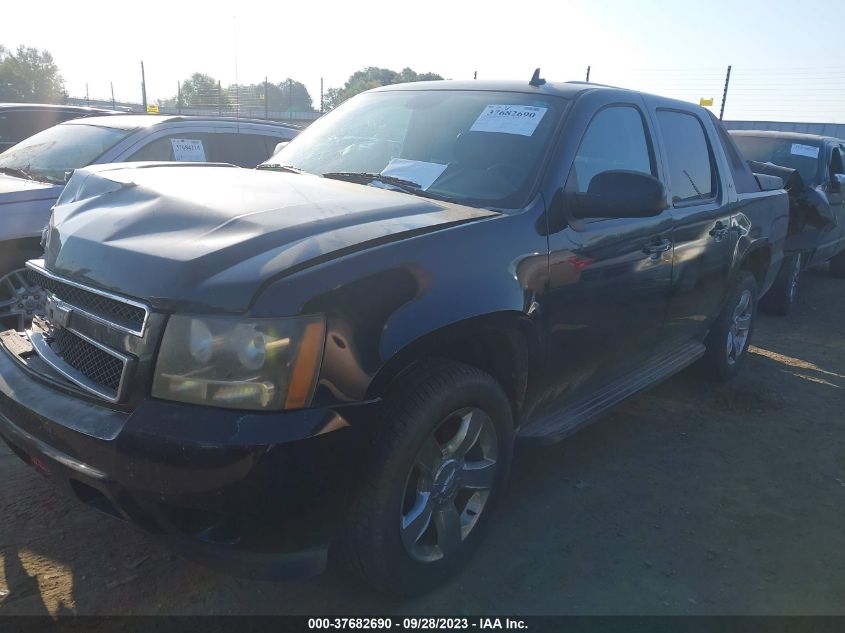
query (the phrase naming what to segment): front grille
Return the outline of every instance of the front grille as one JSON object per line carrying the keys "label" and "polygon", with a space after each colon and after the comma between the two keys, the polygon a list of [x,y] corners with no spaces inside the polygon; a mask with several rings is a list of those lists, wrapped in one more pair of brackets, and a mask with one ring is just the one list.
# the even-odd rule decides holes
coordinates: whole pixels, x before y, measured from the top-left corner
{"label": "front grille", "polygon": [[30,283],[40,286],[54,295],[59,299],[104,320],[136,333],[142,333],[147,313],[144,308],[107,297],[71,284],[54,279],[36,270],[29,268],[28,273]]}
{"label": "front grille", "polygon": [[51,347],[55,352],[65,363],[97,384],[116,393],[119,388],[124,367],[124,361],[109,354],[70,331],[66,329],[59,329],[53,333],[53,343]]}

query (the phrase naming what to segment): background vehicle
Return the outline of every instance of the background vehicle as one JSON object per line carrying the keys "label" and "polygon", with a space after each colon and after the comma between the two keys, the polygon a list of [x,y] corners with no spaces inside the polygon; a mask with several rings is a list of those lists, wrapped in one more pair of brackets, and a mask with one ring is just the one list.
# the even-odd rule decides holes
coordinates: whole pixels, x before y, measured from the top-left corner
{"label": "background vehicle", "polygon": [[[801,270],[830,260],[830,273],[838,277],[845,277],[845,161],[845,140],[808,134],[766,131],[737,130],[731,132],[740,150],[748,160],[769,163],[796,170],[802,182],[795,185],[802,200],[811,195],[814,208],[827,207],[820,217],[799,200],[793,209],[788,240],[785,245],[785,259],[777,280],[760,305],[783,316],[789,313],[798,289]],[[804,193],[805,186],[813,191]]]}
{"label": "background vehicle", "polygon": [[17,272],[26,261],[41,254],[41,234],[49,218],[50,210],[64,187],[66,175],[73,170],[91,164],[134,161],[204,161],[229,163],[243,167],[254,167],[272,154],[277,143],[292,139],[299,129],[272,122],[237,119],[146,115],[116,115],[107,117],[92,117],[70,121],[40,132],[13,147],[0,156],[0,304],[0,322],[20,321],[31,317],[33,310],[43,303],[43,293],[40,288],[27,283],[25,276]]}
{"label": "background vehicle", "polygon": [[354,572],[380,590],[406,594],[428,589],[459,569],[477,547],[507,478],[515,436],[551,442],[566,437],[615,404],[697,361],[716,379],[732,377],[742,367],[753,332],[757,297],[770,286],[780,263],[789,207],[779,179],[754,176],[719,123],[700,106],[592,84],[547,84],[536,76],[529,85],[513,82],[427,82],[371,91],[349,101],[310,127],[272,159],[277,173],[203,166],[97,167],[77,170],[53,212],[43,261],[28,262],[34,280],[50,290],[45,319],[35,319],[32,331],[0,334],[0,433],[16,453],[84,502],[176,539],[192,554],[239,572],[264,575],[316,573],[326,564],[329,548]]}
{"label": "background vehicle", "polygon": [[99,108],[78,106],[43,104],[0,103],[0,153],[32,135],[55,125],[75,118],[113,114],[119,112]]}

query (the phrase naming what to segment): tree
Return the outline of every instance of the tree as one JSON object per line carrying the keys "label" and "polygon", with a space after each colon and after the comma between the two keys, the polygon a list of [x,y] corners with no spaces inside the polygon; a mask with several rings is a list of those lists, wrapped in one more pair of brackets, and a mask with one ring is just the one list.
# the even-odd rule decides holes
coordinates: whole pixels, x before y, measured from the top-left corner
{"label": "tree", "polygon": [[[181,107],[195,107],[216,108],[221,107],[225,109],[229,107],[229,96],[225,90],[220,93],[218,80],[207,74],[195,72],[187,79],[181,82]],[[179,106],[179,93],[168,99],[160,100],[160,105],[175,107]]]}
{"label": "tree", "polygon": [[0,45],[0,101],[15,102],[32,102],[63,103],[67,95],[64,88],[64,81],[51,54],[47,51],[21,45],[14,54]]}
{"label": "tree", "polygon": [[[283,81],[276,84],[270,83],[267,88],[268,108],[271,112],[309,112],[313,111],[312,99],[305,85],[288,77]],[[262,83],[259,87],[262,95],[264,87]]]}
{"label": "tree", "polygon": [[400,72],[378,67],[368,67],[352,74],[342,88],[331,88],[324,94],[324,106],[327,111],[336,107],[346,100],[359,93],[373,88],[400,83],[435,80],[440,80],[444,78],[436,73],[418,73],[407,67]]}

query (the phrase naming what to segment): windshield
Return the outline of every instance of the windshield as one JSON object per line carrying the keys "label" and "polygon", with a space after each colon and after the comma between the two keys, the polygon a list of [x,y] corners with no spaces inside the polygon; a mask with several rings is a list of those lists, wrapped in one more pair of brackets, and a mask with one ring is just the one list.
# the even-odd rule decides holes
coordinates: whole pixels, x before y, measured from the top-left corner
{"label": "windshield", "polygon": [[133,131],[92,125],[72,124],[65,124],[52,127],[26,139],[0,154],[0,169],[21,171],[35,179],[60,183],[64,182],[65,172],[87,166],[119,141],[129,135]]}
{"label": "windshield", "polygon": [[525,205],[566,101],[559,97],[506,92],[469,91],[397,91],[360,94],[313,124],[266,163],[322,175],[383,174],[386,184],[407,182],[413,185],[408,191],[423,192],[465,204],[517,208]]}
{"label": "windshield", "polygon": [[767,162],[797,170],[805,183],[811,186],[819,184],[821,171],[820,167],[821,144],[806,140],[796,140],[784,138],[735,135],[733,137],[741,152],[747,160],[762,162]]}

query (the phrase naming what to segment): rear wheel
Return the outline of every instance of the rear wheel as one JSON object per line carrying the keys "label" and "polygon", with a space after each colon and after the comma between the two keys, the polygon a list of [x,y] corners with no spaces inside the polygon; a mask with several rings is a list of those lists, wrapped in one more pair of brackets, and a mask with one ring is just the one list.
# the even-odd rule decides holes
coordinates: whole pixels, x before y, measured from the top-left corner
{"label": "rear wheel", "polygon": [[708,374],[716,380],[727,380],[737,374],[745,363],[753,332],[756,318],[757,297],[758,287],[754,277],[749,271],[740,271],[735,284],[723,309],[713,326],[705,342],[707,349],[703,362]]}
{"label": "rear wheel", "polygon": [[760,307],[767,312],[781,316],[786,316],[790,314],[797,295],[802,267],[804,261],[801,253],[794,253],[785,257],[779,273],[772,287],[760,301]]}
{"label": "rear wheel", "polygon": [[444,582],[466,563],[478,545],[505,482],[511,460],[513,435],[509,401],[495,379],[479,369],[450,361],[429,362],[392,389],[385,402],[383,424],[374,430],[371,472],[353,512],[354,519],[343,533],[339,546],[342,563],[380,592],[402,595],[423,593]]}
{"label": "rear wheel", "polygon": [[845,278],[845,251],[843,251],[838,254],[829,260],[829,269],[832,276],[839,278]]}

